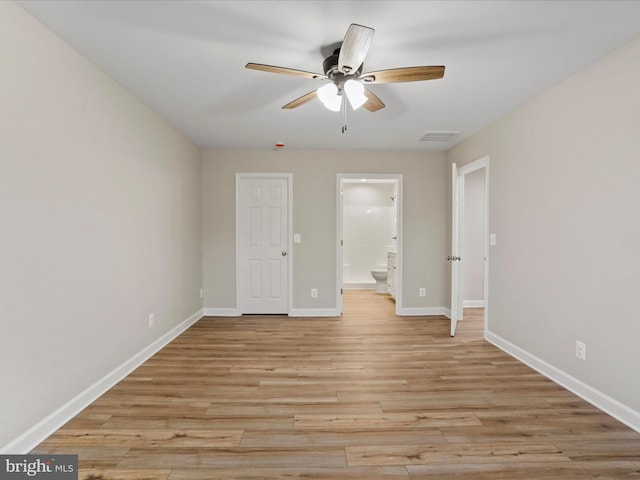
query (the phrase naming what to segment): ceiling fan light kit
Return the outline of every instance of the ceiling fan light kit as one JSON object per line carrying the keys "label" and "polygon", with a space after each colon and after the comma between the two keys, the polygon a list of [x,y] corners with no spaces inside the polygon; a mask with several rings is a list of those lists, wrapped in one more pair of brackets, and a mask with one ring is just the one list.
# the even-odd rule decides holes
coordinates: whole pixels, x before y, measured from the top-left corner
{"label": "ceiling fan light kit", "polygon": [[344,91],[353,109],[355,110],[362,106],[367,100],[367,98],[364,93],[364,85],[356,80],[350,79],[345,82]]}
{"label": "ceiling fan light kit", "polygon": [[283,67],[252,63],[246,64],[246,68],[280,74],[290,75],[330,82],[317,89],[302,96],[283,106],[283,110],[296,108],[318,97],[326,108],[334,112],[344,111],[344,122],[342,133],[346,132],[346,98],[354,111],[362,106],[370,112],[375,112],[385,107],[384,103],[363,84],[398,83],[438,79],[444,76],[445,66],[422,66],[397,68],[366,73],[362,73],[364,62],[373,41],[374,29],[356,24],[350,24],[341,45],[333,54],[325,59],[323,63],[324,74],[310,72]]}
{"label": "ceiling fan light kit", "polygon": [[320,100],[327,109],[337,112],[341,110],[342,97],[339,93],[338,88],[335,84],[329,83],[324,85],[317,90],[317,95]]}
{"label": "ceiling fan light kit", "polygon": [[360,108],[368,99],[364,93],[364,86],[359,82],[355,80],[349,79],[344,84],[341,90],[333,83],[329,83],[321,87],[317,91],[317,95],[325,107],[330,110],[337,112],[341,110],[345,95],[354,111]]}

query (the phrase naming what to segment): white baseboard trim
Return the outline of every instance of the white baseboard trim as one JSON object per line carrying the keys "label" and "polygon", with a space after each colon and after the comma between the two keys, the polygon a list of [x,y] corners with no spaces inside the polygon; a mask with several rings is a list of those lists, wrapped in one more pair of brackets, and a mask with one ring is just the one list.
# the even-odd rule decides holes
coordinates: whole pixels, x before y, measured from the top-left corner
{"label": "white baseboard trim", "polygon": [[337,309],[333,308],[303,309],[300,308],[296,309],[292,309],[289,314],[289,316],[294,317],[339,317],[340,313]]}
{"label": "white baseboard trim", "polygon": [[463,308],[483,308],[484,306],[484,300],[464,300],[463,303]]}
{"label": "white baseboard trim", "polygon": [[26,454],[115,385],[200,319],[201,319],[204,311],[200,310],[172,329],[126,361],[82,392],[73,398],[18,437],[0,449],[0,454]]}
{"label": "white baseboard trim", "polygon": [[404,316],[446,316],[446,307],[405,307],[400,310],[399,315]]}
{"label": "white baseboard trim", "polygon": [[450,319],[451,319],[451,312],[450,308],[444,307],[443,306],[444,311],[443,315]]}
{"label": "white baseboard trim", "polygon": [[640,433],[640,412],[636,411],[561,370],[531,354],[502,338],[488,331],[485,339],[494,345],[532,368],[551,380],[567,389],[593,405],[636,431]]}
{"label": "white baseboard trim", "polygon": [[230,317],[238,317],[242,314],[235,308],[203,308],[204,316]]}
{"label": "white baseboard trim", "polygon": [[[290,311],[288,315],[292,317],[333,317],[340,316],[340,313],[335,308],[325,309],[313,309],[295,308]],[[239,317],[243,315],[235,308],[203,308],[204,316],[219,317]]]}

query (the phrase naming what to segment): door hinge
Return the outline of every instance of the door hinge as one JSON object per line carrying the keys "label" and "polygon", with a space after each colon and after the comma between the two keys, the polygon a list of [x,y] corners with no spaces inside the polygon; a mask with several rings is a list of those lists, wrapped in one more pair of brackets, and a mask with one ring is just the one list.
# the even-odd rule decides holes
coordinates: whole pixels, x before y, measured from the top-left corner
{"label": "door hinge", "polygon": [[341,287],[340,294],[343,295],[343,290]]}

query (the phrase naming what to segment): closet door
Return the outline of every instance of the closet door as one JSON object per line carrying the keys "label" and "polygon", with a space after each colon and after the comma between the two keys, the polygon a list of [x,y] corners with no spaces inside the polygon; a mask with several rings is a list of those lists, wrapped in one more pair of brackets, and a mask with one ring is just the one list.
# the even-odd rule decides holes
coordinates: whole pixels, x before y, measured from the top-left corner
{"label": "closet door", "polygon": [[237,234],[236,242],[238,267],[237,298],[238,308],[241,314],[288,314],[288,308],[289,260],[288,229],[288,178],[238,177]]}

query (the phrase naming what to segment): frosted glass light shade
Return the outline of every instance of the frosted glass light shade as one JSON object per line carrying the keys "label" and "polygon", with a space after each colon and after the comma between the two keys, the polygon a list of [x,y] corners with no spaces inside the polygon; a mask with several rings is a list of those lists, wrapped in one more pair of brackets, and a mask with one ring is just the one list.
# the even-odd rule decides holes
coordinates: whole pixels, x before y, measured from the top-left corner
{"label": "frosted glass light shade", "polygon": [[338,90],[335,84],[331,83],[328,83],[317,90],[318,97],[326,108],[333,111],[339,111],[341,107],[342,97],[338,94]]}
{"label": "frosted glass light shade", "polygon": [[344,86],[344,90],[349,101],[351,105],[354,110],[358,109],[361,106],[367,101],[367,97],[364,93],[364,86],[359,82],[355,80],[351,80],[346,81]]}

